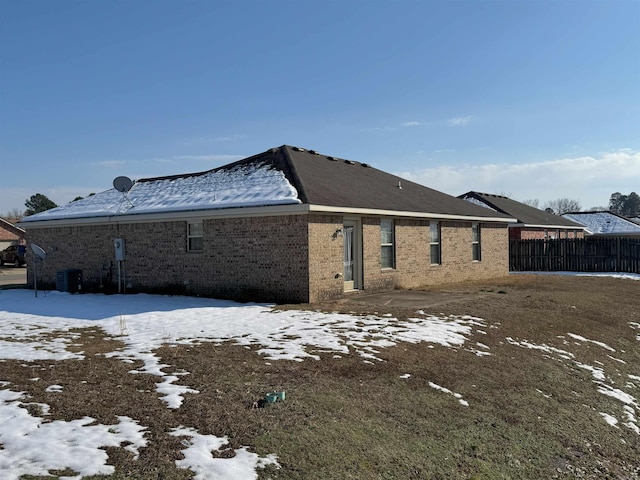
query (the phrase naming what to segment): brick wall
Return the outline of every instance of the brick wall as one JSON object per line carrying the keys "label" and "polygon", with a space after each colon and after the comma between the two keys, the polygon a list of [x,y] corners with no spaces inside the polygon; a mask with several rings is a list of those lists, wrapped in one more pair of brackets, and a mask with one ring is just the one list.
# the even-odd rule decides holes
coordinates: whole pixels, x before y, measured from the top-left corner
{"label": "brick wall", "polygon": [[442,264],[430,266],[429,284],[446,283],[499,277],[508,275],[508,240],[507,225],[481,223],[481,261],[472,261],[472,243],[471,222],[441,222],[441,234]]}
{"label": "brick wall", "polygon": [[[215,219],[203,220],[203,251],[187,252],[187,221],[179,221],[28,229],[28,241],[43,246],[49,256],[39,267],[39,284],[54,286],[57,271],[71,268],[83,270],[85,288],[96,288],[101,284],[113,287],[117,281],[117,266],[114,255],[113,239],[123,237],[126,245],[125,276],[129,291],[155,291],[192,294],[248,301],[267,301],[297,303],[314,302],[339,298],[344,295],[343,261],[344,237],[335,233],[344,226],[341,215],[294,215],[286,216]],[[380,291],[508,275],[508,237],[505,225],[481,224],[482,258],[480,262],[472,261],[471,222],[441,222],[442,265],[431,265],[429,254],[429,221],[413,219],[396,219],[394,223],[396,264],[394,269],[380,269],[380,217],[362,217],[361,222],[363,278],[364,291]],[[33,272],[30,267],[28,275],[31,284]]]}
{"label": "brick wall", "polygon": [[25,244],[25,237],[24,232],[14,226],[10,223],[0,219],[0,241],[5,242],[8,244]]}
{"label": "brick wall", "polygon": [[[72,268],[82,270],[86,287],[98,287],[101,275],[103,284],[117,284],[117,264],[114,257],[113,238],[125,238],[126,250],[126,282],[131,290],[150,291],[161,289],[170,292],[206,295],[240,300],[298,302],[307,302],[309,287],[308,274],[307,219],[304,215],[204,220],[203,252],[187,252],[186,221],[173,221],[149,223],[29,229],[28,240],[41,246],[48,252],[48,257],[39,267],[39,282],[55,285],[56,271]],[[29,282],[33,282],[30,269]]]}
{"label": "brick wall", "polygon": [[[514,227],[509,229],[509,239],[516,239],[531,240],[536,239],[545,239],[545,228],[519,227]],[[548,234],[549,236],[553,235],[557,238],[584,238],[584,231],[560,229],[547,229]],[[574,232],[577,232],[577,237],[574,237]]]}
{"label": "brick wall", "polygon": [[275,216],[264,217],[218,219],[206,221],[204,229],[205,241],[203,259],[208,268],[204,269],[206,273],[200,280],[203,289],[208,289],[207,293],[218,297],[257,301],[270,301],[296,303],[309,301],[309,271],[308,216]]}
{"label": "brick wall", "polygon": [[[55,286],[56,276],[57,271],[67,269],[83,269],[83,275],[89,283],[99,285],[101,274],[104,282],[110,281],[114,272],[113,265],[114,258],[113,245],[113,239],[119,236],[116,225],[97,225],[89,227],[66,227],[27,229],[27,242],[39,245],[47,252],[47,259],[38,265],[38,284],[45,286]],[[33,281],[32,256],[31,248],[27,248],[28,284],[32,285]]]}
{"label": "brick wall", "polygon": [[316,302],[334,299],[342,297],[344,293],[344,280],[342,276],[344,269],[344,237],[336,233],[343,228],[343,216],[330,216],[310,215],[309,220],[309,297],[311,302]]}
{"label": "brick wall", "polygon": [[442,263],[438,265],[431,265],[429,249],[430,235],[428,220],[395,219],[396,269],[380,269],[380,234],[378,217],[363,219],[364,248],[365,290],[374,291],[382,291],[397,288],[413,288],[428,285],[497,277],[508,275],[508,237],[506,225],[481,224],[481,261],[477,262],[472,261],[471,230],[471,222],[441,222],[441,241]]}
{"label": "brick wall", "polygon": [[[362,221],[363,253],[363,266],[364,270],[363,287],[365,291],[380,291],[391,290],[398,287],[398,271],[393,269],[381,269],[380,218],[374,217],[364,217]],[[396,242],[399,236],[396,233]]]}

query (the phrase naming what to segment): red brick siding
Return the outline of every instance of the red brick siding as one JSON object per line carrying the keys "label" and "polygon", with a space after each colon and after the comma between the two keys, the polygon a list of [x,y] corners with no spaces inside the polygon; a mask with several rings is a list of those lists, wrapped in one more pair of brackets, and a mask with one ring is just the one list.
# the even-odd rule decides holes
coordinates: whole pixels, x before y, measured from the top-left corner
{"label": "red brick siding", "polygon": [[25,237],[24,233],[17,228],[11,224],[0,222],[0,241],[10,242],[14,244],[25,244]]}
{"label": "red brick siding", "polygon": [[[545,228],[520,227],[509,228],[509,239],[545,239]],[[580,230],[575,230],[559,229],[559,238],[584,238],[584,231]],[[549,235],[555,235],[558,233],[558,229],[547,229]],[[577,237],[574,237],[574,232],[577,232]]]}

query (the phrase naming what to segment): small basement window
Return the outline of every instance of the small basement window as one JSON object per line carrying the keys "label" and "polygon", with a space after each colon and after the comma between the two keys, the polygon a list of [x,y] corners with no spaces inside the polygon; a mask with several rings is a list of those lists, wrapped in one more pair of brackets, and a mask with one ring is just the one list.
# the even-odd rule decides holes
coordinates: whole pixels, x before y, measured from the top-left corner
{"label": "small basement window", "polygon": [[187,250],[190,252],[199,252],[203,250],[203,224],[200,222],[196,223],[188,223],[187,234]]}

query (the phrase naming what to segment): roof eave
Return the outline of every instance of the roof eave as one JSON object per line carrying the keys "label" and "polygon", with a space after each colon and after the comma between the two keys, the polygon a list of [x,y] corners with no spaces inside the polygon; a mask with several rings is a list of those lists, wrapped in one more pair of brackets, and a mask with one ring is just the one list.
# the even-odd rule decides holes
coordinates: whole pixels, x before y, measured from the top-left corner
{"label": "roof eave", "polygon": [[496,217],[420,212],[357,208],[295,203],[297,204],[257,206],[184,211],[165,212],[141,214],[108,215],[92,217],[54,219],[26,222],[25,229],[90,225],[145,223],[169,220],[188,220],[214,218],[265,216],[299,215],[311,213],[330,213],[369,216],[376,216],[433,219],[502,223],[506,224],[516,222],[515,218]]}
{"label": "roof eave", "polygon": [[524,228],[534,228],[557,229],[561,229],[582,230],[586,230],[586,228],[581,226],[560,225],[546,224],[530,224],[523,222],[517,222],[519,223],[509,225],[512,229],[517,227]]}
{"label": "roof eave", "polygon": [[110,215],[87,217],[53,219],[29,222],[24,226],[28,228],[43,228],[69,226],[119,224],[148,223],[163,221],[193,220],[197,219],[239,217],[292,215],[308,213],[307,205],[299,203],[290,204],[210,209],[202,209],[183,211],[132,214]]}
{"label": "roof eave", "polygon": [[426,212],[419,212],[363,208],[351,207],[341,207],[322,205],[309,205],[311,212],[326,213],[341,213],[357,215],[367,215],[397,217],[418,218],[453,220],[472,221],[499,223],[509,223],[516,222],[518,219],[507,217],[497,217],[469,215],[449,214]]}
{"label": "roof eave", "polygon": [[635,238],[640,237],[640,232],[593,232],[595,233],[590,233],[590,236],[603,237],[630,237]]}

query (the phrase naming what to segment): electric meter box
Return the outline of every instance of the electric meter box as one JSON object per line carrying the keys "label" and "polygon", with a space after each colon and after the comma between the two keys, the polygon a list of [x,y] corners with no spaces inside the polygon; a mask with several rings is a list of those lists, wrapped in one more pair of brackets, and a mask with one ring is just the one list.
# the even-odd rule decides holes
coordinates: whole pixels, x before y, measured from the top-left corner
{"label": "electric meter box", "polygon": [[114,241],[115,257],[116,261],[124,261],[125,259],[125,243],[124,238],[115,238]]}

